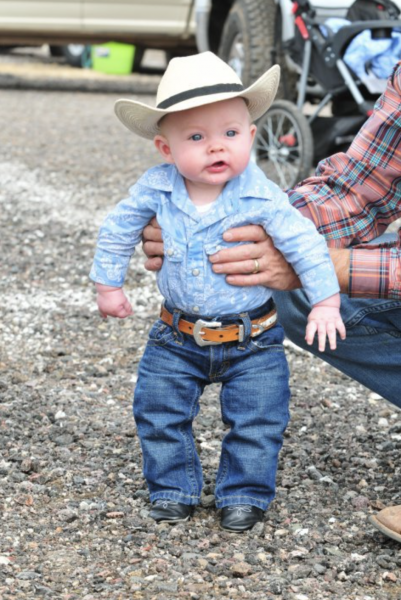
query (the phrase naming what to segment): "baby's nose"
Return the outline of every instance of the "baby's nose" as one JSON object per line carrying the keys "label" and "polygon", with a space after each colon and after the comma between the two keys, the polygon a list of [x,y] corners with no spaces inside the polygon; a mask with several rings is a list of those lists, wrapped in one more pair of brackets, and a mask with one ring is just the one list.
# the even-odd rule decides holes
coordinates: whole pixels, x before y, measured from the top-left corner
{"label": "baby's nose", "polygon": [[223,150],[224,149],[224,145],[221,140],[215,139],[216,140],[212,140],[210,146],[210,151],[213,152],[218,152]]}

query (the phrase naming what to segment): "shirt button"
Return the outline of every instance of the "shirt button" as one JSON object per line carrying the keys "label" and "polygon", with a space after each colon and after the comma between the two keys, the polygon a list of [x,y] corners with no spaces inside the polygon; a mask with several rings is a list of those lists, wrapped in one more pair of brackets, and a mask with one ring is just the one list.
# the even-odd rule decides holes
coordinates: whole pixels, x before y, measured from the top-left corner
{"label": "shirt button", "polygon": [[174,254],[174,250],[172,249],[168,249],[167,252],[168,256],[172,256]]}
{"label": "shirt button", "polygon": [[196,277],[200,274],[200,273],[199,269],[193,269],[192,271],[192,275]]}
{"label": "shirt button", "polygon": [[194,313],[198,313],[199,311],[199,307],[197,306],[193,306],[193,309]]}

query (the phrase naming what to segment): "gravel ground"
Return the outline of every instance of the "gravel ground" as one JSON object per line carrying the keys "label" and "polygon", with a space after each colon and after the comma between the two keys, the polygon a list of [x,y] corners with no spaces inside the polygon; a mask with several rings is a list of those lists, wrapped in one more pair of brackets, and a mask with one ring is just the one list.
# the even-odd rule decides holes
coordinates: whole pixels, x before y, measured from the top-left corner
{"label": "gravel ground", "polygon": [[[401,598],[401,546],[378,533],[368,524],[368,515],[387,505],[401,503],[399,454],[401,446],[401,414],[384,400],[288,343],[287,351],[292,373],[292,417],[280,459],[276,496],[263,523],[241,536],[220,531],[212,491],[223,431],[215,386],[208,389],[202,400],[202,409],[194,427],[206,478],[203,501],[189,525],[157,525],[148,518],[149,502],[141,471],[141,457],[131,410],[131,400],[137,366],[149,328],[158,311],[159,299],[153,276],[144,270],[141,252],[133,260],[127,287],[136,315],[125,321],[101,321],[96,312],[93,290],[88,278],[98,227],[104,215],[124,194],[135,178],[157,158],[151,142],[138,140],[121,126],[113,114],[113,102],[120,94],[110,85],[98,86],[107,93],[14,89],[1,74],[1,65],[10,62],[7,57],[0,61],[0,207],[2,269],[0,279],[0,498],[2,533],[0,540],[0,600],[51,598],[63,600],[113,600],[186,598],[195,600],[251,598],[297,600],[393,600]],[[130,76],[134,91],[145,76],[147,85],[156,87],[157,75]]]}

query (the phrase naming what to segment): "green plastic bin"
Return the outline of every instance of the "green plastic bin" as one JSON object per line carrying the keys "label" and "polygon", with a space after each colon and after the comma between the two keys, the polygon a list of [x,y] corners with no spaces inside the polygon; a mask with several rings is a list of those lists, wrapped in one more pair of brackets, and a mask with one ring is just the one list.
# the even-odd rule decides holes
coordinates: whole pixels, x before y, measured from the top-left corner
{"label": "green plastic bin", "polygon": [[94,45],[91,48],[91,55],[92,69],[107,74],[126,75],[131,73],[133,65],[135,53],[135,46],[116,42],[109,42],[104,44]]}

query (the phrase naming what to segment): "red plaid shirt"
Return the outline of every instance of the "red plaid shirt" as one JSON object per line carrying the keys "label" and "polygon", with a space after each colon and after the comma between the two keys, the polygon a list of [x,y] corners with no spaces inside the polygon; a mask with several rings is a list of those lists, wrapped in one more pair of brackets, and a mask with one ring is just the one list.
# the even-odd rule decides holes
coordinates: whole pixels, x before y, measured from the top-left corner
{"label": "red plaid shirt", "polygon": [[320,233],[324,235],[330,247],[345,247],[352,246],[349,291],[349,296],[401,299],[401,227],[398,233],[398,241],[392,245],[366,245],[366,243],[382,234],[391,222],[401,217],[401,61],[395,68],[384,93],[377,102],[372,116],[367,120],[346,153],[339,153],[319,163],[315,176],[305,180],[289,192],[290,202],[315,223]]}

